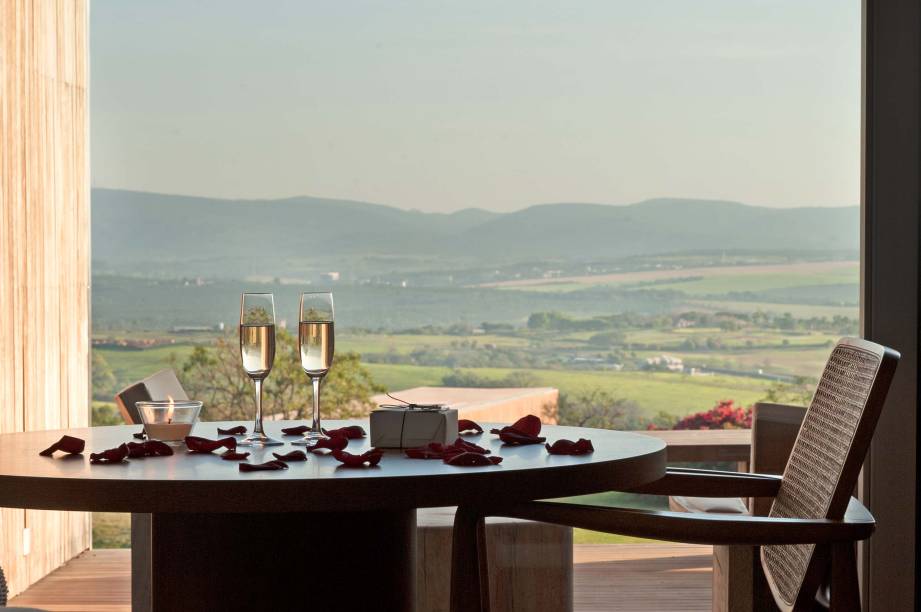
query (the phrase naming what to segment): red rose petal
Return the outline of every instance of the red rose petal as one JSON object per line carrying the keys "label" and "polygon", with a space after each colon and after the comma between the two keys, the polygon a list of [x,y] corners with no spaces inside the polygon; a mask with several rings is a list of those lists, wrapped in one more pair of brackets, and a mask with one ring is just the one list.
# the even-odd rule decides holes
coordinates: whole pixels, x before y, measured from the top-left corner
{"label": "red rose petal", "polygon": [[474,421],[466,419],[458,419],[458,430],[460,435],[474,433],[479,434],[483,433],[482,427]]}
{"label": "red rose petal", "polygon": [[328,438],[322,438],[318,439],[316,444],[306,449],[313,452],[322,449],[326,449],[332,451],[345,449],[348,444],[348,438],[340,435],[335,435]]}
{"label": "red rose petal", "polygon": [[242,425],[238,425],[230,428],[225,429],[219,428],[217,430],[217,434],[226,436],[229,435],[242,435],[247,433],[246,427]]}
{"label": "red rose petal", "polygon": [[78,454],[82,453],[85,447],[85,440],[73,436],[63,435],[59,440],[46,449],[38,453],[42,456],[52,456],[54,452],[59,450],[69,454]]}
{"label": "red rose petal", "polygon": [[361,439],[367,436],[365,430],[360,426],[354,425],[333,429],[323,431],[327,436],[342,435],[349,439]]}
{"label": "red rose petal", "polygon": [[533,415],[528,415],[523,417],[511,425],[500,429],[494,428],[490,433],[497,434],[504,443],[512,445],[519,445],[541,443],[545,442],[545,438],[538,436],[541,430],[541,423],[539,418]]}
{"label": "red rose petal", "polygon": [[240,461],[244,460],[250,456],[251,452],[238,452],[235,450],[228,450],[220,455],[222,460],[233,461]]}
{"label": "red rose petal", "polygon": [[443,458],[444,463],[454,466],[467,467],[472,467],[496,465],[502,462],[503,458],[498,456],[487,456],[479,453],[469,452],[466,452]]}
{"label": "red rose petal", "polygon": [[279,460],[287,462],[298,461],[307,461],[307,456],[305,452],[301,450],[294,450],[290,452],[285,454],[272,453],[274,457]]}
{"label": "red rose petal", "polygon": [[475,452],[481,454],[489,454],[492,452],[487,449],[472,443],[466,441],[458,437],[452,446],[463,450],[467,452]]}
{"label": "red rose petal", "polygon": [[282,429],[283,434],[288,435],[302,435],[311,429],[308,425],[300,425],[296,426]]}
{"label": "red rose petal", "polygon": [[238,466],[240,472],[267,471],[289,469],[285,462],[278,460],[274,460],[259,464],[240,463]]}
{"label": "red rose petal", "polygon": [[458,437],[453,444],[445,445],[435,442],[422,446],[403,450],[407,457],[415,459],[443,459],[467,452],[471,452],[484,455],[492,453],[489,450],[472,443],[466,441]]}
{"label": "red rose petal", "polygon": [[510,426],[514,429],[530,436],[536,437],[540,433],[542,424],[539,418],[534,415],[528,415],[521,418]]}
{"label": "red rose petal", "polygon": [[594,449],[591,441],[587,439],[580,439],[575,442],[566,439],[562,439],[550,444],[545,444],[548,453],[562,455],[582,455],[592,453]]}
{"label": "red rose petal", "polygon": [[493,433],[498,433],[500,438],[505,444],[512,445],[521,445],[542,443],[545,442],[545,437],[533,436],[520,431],[508,425],[500,430],[494,430]]}
{"label": "red rose petal", "polygon": [[366,462],[371,467],[376,466],[380,461],[383,455],[383,451],[373,448],[364,453],[357,455],[338,449],[332,452],[332,456],[342,463],[347,467],[363,467]]}
{"label": "red rose petal", "polygon": [[195,453],[209,453],[222,447],[231,450],[236,449],[237,443],[236,439],[232,437],[228,437],[217,440],[211,440],[196,436],[186,436],[185,443],[190,452]]}
{"label": "red rose petal", "polygon": [[98,453],[92,453],[90,456],[90,462],[93,464],[115,464],[123,462],[129,456],[129,450],[127,444],[122,444],[115,448],[105,450]]}
{"label": "red rose petal", "polygon": [[136,458],[162,456],[169,456],[173,455],[173,451],[171,447],[162,441],[156,440],[150,440],[142,442],[127,442],[128,458]]}

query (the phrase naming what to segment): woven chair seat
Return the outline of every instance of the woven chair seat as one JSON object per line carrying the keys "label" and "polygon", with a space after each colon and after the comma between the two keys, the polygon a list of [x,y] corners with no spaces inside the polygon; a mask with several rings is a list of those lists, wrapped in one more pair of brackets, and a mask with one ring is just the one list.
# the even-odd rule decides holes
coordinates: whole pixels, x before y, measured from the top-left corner
{"label": "woven chair seat", "polygon": [[685,496],[670,496],[669,503],[670,510],[695,513],[706,513],[745,515],[749,513],[747,507],[741,498],[737,497],[721,498],[709,498]]}

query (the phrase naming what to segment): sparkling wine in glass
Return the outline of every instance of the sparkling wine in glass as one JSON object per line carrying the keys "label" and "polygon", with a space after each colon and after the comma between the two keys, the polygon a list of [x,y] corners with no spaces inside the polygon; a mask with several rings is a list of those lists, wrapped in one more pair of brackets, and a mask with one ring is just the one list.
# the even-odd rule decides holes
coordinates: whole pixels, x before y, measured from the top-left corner
{"label": "sparkling wine in glass", "polygon": [[281,445],[281,441],[268,437],[263,431],[262,386],[272,368],[275,355],[275,319],[273,294],[269,293],[244,293],[241,298],[240,337],[240,347],[243,369],[254,382],[255,388],[256,414],[252,433],[237,444],[255,447]]}
{"label": "sparkling wine in glass", "polygon": [[320,407],[320,383],[331,367],[334,355],[334,314],[332,293],[327,292],[303,293],[300,300],[298,341],[302,368],[310,379],[313,387],[313,419],[311,428],[302,439],[292,443],[297,445],[314,446],[319,439],[326,437],[321,428]]}

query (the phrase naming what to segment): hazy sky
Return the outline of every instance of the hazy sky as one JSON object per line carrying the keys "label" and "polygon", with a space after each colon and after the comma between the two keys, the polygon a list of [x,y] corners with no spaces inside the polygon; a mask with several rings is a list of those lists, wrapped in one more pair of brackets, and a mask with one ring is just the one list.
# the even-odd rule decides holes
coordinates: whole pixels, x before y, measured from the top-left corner
{"label": "hazy sky", "polygon": [[449,211],[472,206],[504,211],[544,202],[626,203],[662,196],[730,199],[771,206],[856,204],[858,200],[860,4],[857,0],[629,0],[571,1],[471,0],[287,1],[93,0],[91,15],[92,172],[94,185],[221,197],[279,197],[301,194],[366,200],[431,211]]}

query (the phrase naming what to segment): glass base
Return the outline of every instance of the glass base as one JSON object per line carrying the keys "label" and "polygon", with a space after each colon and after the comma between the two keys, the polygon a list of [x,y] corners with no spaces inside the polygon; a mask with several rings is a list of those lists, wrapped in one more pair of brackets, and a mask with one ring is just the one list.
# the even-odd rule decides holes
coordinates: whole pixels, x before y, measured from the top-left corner
{"label": "glass base", "polygon": [[237,446],[254,447],[279,446],[285,443],[281,441],[267,436],[263,434],[252,434],[237,442]]}
{"label": "glass base", "polygon": [[308,431],[301,439],[291,442],[292,445],[311,447],[316,445],[319,440],[329,438],[321,432]]}

